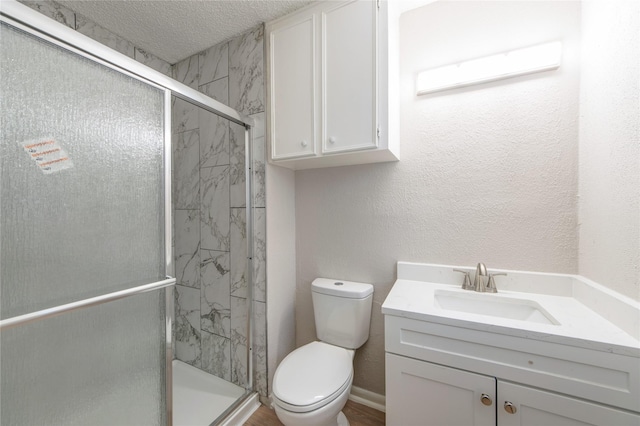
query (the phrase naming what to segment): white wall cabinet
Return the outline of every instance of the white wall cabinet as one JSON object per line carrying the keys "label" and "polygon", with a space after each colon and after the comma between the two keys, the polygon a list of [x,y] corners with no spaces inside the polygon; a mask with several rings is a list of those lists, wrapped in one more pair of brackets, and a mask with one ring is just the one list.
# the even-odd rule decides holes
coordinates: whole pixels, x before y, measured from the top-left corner
{"label": "white wall cabinet", "polygon": [[324,120],[322,154],[376,148],[377,144],[376,35],[377,8],[374,1],[354,1],[337,5],[321,13],[323,24],[322,45],[322,85],[323,89],[322,102]]}
{"label": "white wall cabinet", "polygon": [[320,122],[316,102],[319,93],[318,86],[318,60],[316,56],[316,29],[318,25],[316,14],[302,14],[290,17],[268,33],[271,59],[270,80],[270,98],[272,145],[271,156],[275,159],[288,159],[315,156],[317,152],[317,126]]}
{"label": "white wall cabinet", "polygon": [[386,423],[391,426],[429,425],[502,426],[581,426],[640,425],[640,413],[628,408],[638,406],[635,397],[628,401],[617,396],[611,384],[617,374],[630,388],[630,392],[617,387],[625,394],[633,394],[636,390],[627,372],[638,368],[623,357],[612,367],[602,356],[583,350],[574,352],[576,360],[566,359],[561,345],[536,341],[536,353],[526,353],[523,343],[507,336],[385,315]]}
{"label": "white wall cabinet", "polygon": [[389,45],[389,27],[395,28],[397,21],[395,14],[389,13],[388,3],[367,0],[319,2],[285,17],[267,24],[268,111],[269,159],[274,164],[294,169],[301,169],[398,160],[397,119],[389,116],[389,99],[397,97],[396,73],[389,73]]}

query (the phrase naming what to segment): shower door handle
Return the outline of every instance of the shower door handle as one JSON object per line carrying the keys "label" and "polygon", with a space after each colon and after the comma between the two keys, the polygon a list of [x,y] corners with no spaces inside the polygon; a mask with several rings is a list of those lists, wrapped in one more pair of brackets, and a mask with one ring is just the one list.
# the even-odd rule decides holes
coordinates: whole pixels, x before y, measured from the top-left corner
{"label": "shower door handle", "polygon": [[4,330],[11,327],[59,315],[63,313],[99,305],[138,294],[156,290],[174,285],[177,279],[167,276],[165,280],[114,292],[79,301],[73,302],[10,318],[0,321],[0,330]]}

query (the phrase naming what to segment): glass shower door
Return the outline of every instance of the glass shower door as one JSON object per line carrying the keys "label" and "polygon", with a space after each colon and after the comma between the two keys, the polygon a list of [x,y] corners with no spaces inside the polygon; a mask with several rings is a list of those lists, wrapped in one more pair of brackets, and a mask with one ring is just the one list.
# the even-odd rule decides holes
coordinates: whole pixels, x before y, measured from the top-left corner
{"label": "glass shower door", "polygon": [[[168,98],[165,91],[35,36],[13,24],[2,22],[0,41],[0,321],[0,425],[48,424],[83,425],[165,424],[171,421],[167,416],[166,395],[167,302],[170,280],[166,280],[165,201],[165,109]],[[59,307],[91,300],[105,300],[127,293],[136,294],[51,316]]]}

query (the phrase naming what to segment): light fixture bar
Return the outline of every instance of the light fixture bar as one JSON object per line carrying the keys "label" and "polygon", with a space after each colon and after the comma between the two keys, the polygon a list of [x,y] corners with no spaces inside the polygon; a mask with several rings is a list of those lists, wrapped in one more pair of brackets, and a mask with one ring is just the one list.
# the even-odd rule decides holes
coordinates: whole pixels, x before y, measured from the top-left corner
{"label": "light fixture bar", "polygon": [[431,69],[420,72],[417,79],[417,95],[421,95],[514,77],[521,75],[556,69],[561,65],[562,43],[559,41],[529,47],[515,50]]}

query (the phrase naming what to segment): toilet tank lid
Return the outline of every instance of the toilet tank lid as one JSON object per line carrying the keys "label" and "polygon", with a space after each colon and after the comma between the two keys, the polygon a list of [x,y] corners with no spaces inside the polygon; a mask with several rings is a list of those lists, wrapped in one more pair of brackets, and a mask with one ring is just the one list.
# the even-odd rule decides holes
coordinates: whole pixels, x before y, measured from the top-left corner
{"label": "toilet tank lid", "polygon": [[373,285],[365,283],[353,282],[333,279],[321,278],[316,278],[312,283],[312,292],[346,298],[361,299],[365,298],[373,293]]}

